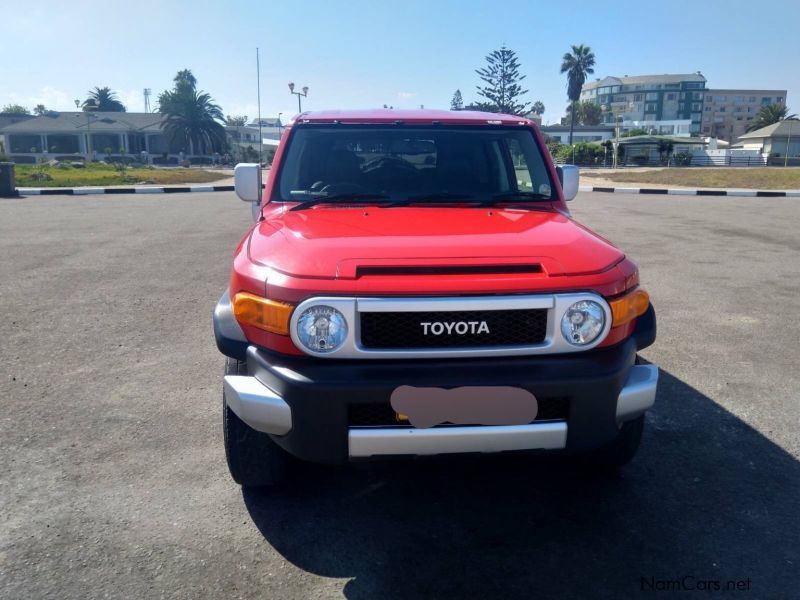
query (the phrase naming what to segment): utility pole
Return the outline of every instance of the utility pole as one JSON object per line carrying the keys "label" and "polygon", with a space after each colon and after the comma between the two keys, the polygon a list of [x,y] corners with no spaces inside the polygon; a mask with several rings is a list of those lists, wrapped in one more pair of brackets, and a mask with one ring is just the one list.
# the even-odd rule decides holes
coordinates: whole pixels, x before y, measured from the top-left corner
{"label": "utility pole", "polygon": [[789,119],[790,122],[785,154],[784,167],[788,166],[789,152],[789,147],[792,133],[793,123],[794,119]]}

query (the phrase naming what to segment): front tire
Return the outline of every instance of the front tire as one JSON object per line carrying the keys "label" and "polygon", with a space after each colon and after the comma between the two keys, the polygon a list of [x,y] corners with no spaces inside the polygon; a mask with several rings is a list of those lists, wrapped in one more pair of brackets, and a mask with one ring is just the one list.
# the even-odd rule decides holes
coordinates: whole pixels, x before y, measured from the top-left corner
{"label": "front tire", "polygon": [[[225,453],[230,473],[235,482],[245,487],[254,487],[275,486],[283,482],[287,475],[290,458],[288,454],[271,440],[268,434],[253,429],[239,418],[228,405],[223,390],[223,426]],[[247,366],[245,362],[226,357],[225,375],[247,375]]]}
{"label": "front tire", "polygon": [[612,441],[597,449],[587,453],[585,457],[592,465],[609,470],[615,470],[629,463],[634,457],[640,445],[643,432],[645,415],[623,423],[617,435]]}

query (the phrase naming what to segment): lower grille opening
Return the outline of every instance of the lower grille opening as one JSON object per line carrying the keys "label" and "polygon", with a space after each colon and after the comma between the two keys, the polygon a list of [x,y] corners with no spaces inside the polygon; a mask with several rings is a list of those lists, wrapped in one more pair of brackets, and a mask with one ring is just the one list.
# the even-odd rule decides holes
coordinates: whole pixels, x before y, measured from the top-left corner
{"label": "lower grille opening", "polygon": [[[398,421],[395,412],[388,402],[381,403],[373,403],[353,404],[348,407],[348,425],[352,427],[388,427],[392,426],[405,427],[411,426],[404,420]],[[567,421],[569,416],[569,399],[565,397],[538,398],[538,412],[534,422],[551,421]]]}

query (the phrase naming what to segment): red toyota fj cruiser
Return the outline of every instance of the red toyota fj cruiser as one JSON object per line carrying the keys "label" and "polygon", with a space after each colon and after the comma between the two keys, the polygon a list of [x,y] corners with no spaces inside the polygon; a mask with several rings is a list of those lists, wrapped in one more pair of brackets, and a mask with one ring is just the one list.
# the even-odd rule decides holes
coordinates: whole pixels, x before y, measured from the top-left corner
{"label": "red toyota fj cruiser", "polygon": [[535,124],[521,117],[473,112],[373,110],[302,113],[285,130],[263,193],[259,165],[237,165],[235,173],[237,195],[253,204],[256,223],[235,249],[231,281],[213,313],[217,347],[227,358],[223,391],[225,449],[232,477],[244,486],[276,484],[292,458],[331,464],[374,457],[540,450],[580,453],[605,465],[620,466],[632,458],[640,442],[645,412],[655,401],[658,367],[640,363],[636,352],[655,342],[656,318],[647,293],[640,287],[637,265],[615,246],[571,219],[567,204],[578,192],[578,169],[573,166],[555,167]]}

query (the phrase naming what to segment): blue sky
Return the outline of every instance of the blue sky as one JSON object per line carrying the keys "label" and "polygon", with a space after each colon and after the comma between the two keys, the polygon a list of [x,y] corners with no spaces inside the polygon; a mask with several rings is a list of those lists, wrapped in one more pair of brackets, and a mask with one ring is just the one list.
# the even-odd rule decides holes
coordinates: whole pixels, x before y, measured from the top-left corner
{"label": "blue sky", "polygon": [[454,90],[459,87],[466,101],[477,100],[475,68],[482,65],[485,54],[504,43],[518,53],[530,101],[542,100],[547,108],[544,121],[557,122],[566,106],[565,79],[558,72],[561,57],[573,42],[589,44],[597,56],[595,76],[703,72],[710,87],[788,89],[788,107],[800,114],[800,43],[797,36],[800,8],[799,0],[774,0],[764,9],[750,1],[585,2],[398,0],[307,0],[300,2],[277,0],[213,2],[203,0],[137,1],[40,0],[3,6],[4,61],[0,69],[0,106],[14,101],[31,107],[40,102],[53,109],[68,110],[94,86],[111,86],[132,111],[143,110],[142,88],[151,87],[155,95],[169,87],[177,70],[191,68],[201,89],[209,91],[227,114],[256,115],[255,47],[261,47],[262,116],[296,113],[296,99],[288,94],[287,81],[311,88],[303,109],[379,107],[385,104],[402,107],[448,108]]}

